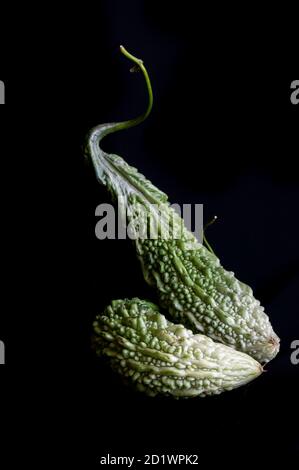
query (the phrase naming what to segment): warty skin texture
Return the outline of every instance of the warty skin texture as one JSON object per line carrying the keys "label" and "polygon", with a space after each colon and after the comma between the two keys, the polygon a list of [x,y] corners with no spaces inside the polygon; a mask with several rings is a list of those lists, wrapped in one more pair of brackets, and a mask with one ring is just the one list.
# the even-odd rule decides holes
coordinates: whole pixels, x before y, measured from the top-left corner
{"label": "warty skin texture", "polygon": [[[167,200],[167,195],[157,188],[133,167],[129,166],[120,156],[105,153],[99,146],[100,141],[111,125],[103,125],[92,130],[88,142],[87,151],[94,164],[98,180],[108,188],[114,200],[121,198],[122,204],[118,210],[123,211],[122,218],[127,220],[132,230],[138,232],[138,219],[135,219],[135,213],[142,208],[149,221],[149,225],[156,227],[155,238],[137,238],[134,242],[146,282],[158,290],[161,306],[167,309],[172,318],[209,337],[250,355],[260,362],[265,363],[273,359],[279,350],[279,339],[273,330],[270,321],[259,301],[254,298],[252,290],[249,286],[237,280],[233,272],[227,271],[221,266],[219,259],[197,240],[192,233],[188,231],[179,215],[171,208]],[[168,236],[163,229],[164,225],[169,228]]]}
{"label": "warty skin texture", "polygon": [[[155,186],[133,167],[129,165],[119,156],[107,153],[100,148],[101,140],[108,134],[131,127],[143,121],[149,114],[152,103],[152,93],[148,76],[142,62],[129,54],[122,47],[122,52],[131,60],[140,67],[145,77],[149,94],[149,106],[144,114],[133,120],[99,125],[91,130],[87,138],[85,153],[92,162],[99,182],[107,187],[113,199],[122,201],[118,209],[123,220],[127,219],[133,232],[138,234],[140,225],[135,213],[140,213],[141,207],[151,226],[156,228],[152,237],[137,236],[135,242],[138,257],[141,263],[145,281],[158,290],[161,306],[165,308],[173,318],[189,327],[195,332],[199,332],[236,349],[247,353],[263,364],[275,357],[279,350],[279,339],[273,330],[268,317],[259,301],[255,299],[251,287],[237,280],[233,273],[224,269],[221,265],[219,259],[197,240],[192,233],[187,230],[182,220],[169,205],[167,195]],[[169,226],[171,220],[169,233],[165,235],[165,227]]]}
{"label": "warty skin texture", "polygon": [[252,290],[249,286],[237,280],[233,272],[226,271],[221,265],[218,258],[197,241],[192,242],[185,240],[138,240],[137,244],[139,257],[143,270],[144,276],[148,283],[158,289],[161,306],[168,310],[174,319],[214,339],[250,355],[260,362],[265,363],[271,360],[277,353],[279,349],[279,339],[272,329],[269,319],[259,301],[254,298]]}
{"label": "warty skin texture", "polygon": [[159,311],[157,306],[149,302],[134,298],[114,301],[105,310],[103,314],[97,316],[93,326],[94,330],[93,346],[98,356],[106,357],[114,370],[118,372],[124,379],[139,390],[151,396],[160,395],[188,398],[198,396],[202,397],[227,391],[245,384],[262,374],[262,368],[259,363],[249,356],[212,340],[204,335],[194,334],[182,325],[170,323]]}

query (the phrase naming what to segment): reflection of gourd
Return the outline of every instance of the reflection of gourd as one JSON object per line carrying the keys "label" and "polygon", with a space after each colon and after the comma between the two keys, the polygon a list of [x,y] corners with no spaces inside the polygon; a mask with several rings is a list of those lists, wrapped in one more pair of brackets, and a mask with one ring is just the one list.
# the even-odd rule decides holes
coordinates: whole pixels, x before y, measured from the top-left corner
{"label": "reflection of gourd", "polygon": [[152,396],[159,394],[181,397],[203,396],[215,394],[238,387],[252,380],[261,374],[262,368],[259,363],[249,356],[212,340],[204,335],[194,334],[183,326],[169,322],[159,311],[157,305],[136,298],[131,300],[115,300],[105,310],[103,314],[98,315],[94,323],[94,347],[98,355],[106,357],[114,369],[138,389]]}

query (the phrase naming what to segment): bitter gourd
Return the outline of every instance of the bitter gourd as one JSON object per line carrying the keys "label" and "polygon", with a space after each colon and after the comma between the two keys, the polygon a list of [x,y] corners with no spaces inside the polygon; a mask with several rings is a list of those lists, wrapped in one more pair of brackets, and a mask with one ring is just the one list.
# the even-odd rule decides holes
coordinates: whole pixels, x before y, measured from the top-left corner
{"label": "bitter gourd", "polygon": [[94,330],[93,344],[97,355],[107,357],[113,369],[139,390],[153,396],[160,394],[177,397],[188,397],[212,395],[244,385],[261,374],[263,369],[260,364],[251,357],[226,346],[200,334],[194,334],[182,325],[170,323],[159,311],[157,306],[149,302],[135,298],[131,300],[115,300],[105,309],[104,313],[97,316],[93,326]]}
{"label": "bitter gourd", "polygon": [[[123,218],[127,217],[131,230],[139,234],[136,238],[135,243],[145,279],[148,283],[158,289],[161,305],[178,321],[193,329],[207,335],[215,340],[247,353],[262,363],[269,362],[279,351],[279,339],[272,329],[269,319],[259,301],[255,299],[251,288],[236,279],[233,272],[226,271],[221,265],[218,258],[199,242],[193,234],[185,227],[181,218],[169,205],[167,195],[157,188],[134,168],[130,166],[119,156],[105,153],[100,147],[100,142],[107,134],[136,125],[145,119],[151,110],[153,99],[151,85],[144,64],[122,48],[122,52],[142,70],[147,84],[149,103],[146,112],[137,118],[129,121],[99,125],[89,132],[86,147],[86,152],[93,162],[98,180],[107,187],[114,198],[122,201],[118,208]],[[148,232],[140,235],[140,219],[138,214],[142,213],[148,220],[151,228],[154,227],[154,236],[148,238]]]}

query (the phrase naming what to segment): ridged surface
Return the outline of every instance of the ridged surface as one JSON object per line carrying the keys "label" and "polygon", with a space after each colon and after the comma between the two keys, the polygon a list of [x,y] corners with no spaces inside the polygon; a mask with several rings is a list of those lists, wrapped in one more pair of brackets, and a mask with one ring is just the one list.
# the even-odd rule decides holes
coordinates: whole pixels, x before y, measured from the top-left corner
{"label": "ridged surface", "polygon": [[[136,243],[137,253],[141,263],[145,280],[158,290],[162,306],[169,311],[173,319],[216,340],[249,354],[260,362],[265,363],[271,360],[279,350],[279,339],[272,329],[269,319],[259,301],[254,298],[251,288],[236,279],[233,273],[225,270],[220,264],[219,259],[201,244],[196,239],[184,226],[183,220],[174,212],[167,201],[167,195],[157,188],[134,168],[129,165],[119,156],[105,153],[100,147],[100,141],[115,124],[106,124],[97,127],[90,132],[86,149],[93,162],[99,181],[107,187],[114,199],[122,199],[118,208],[121,212],[120,216],[127,219],[130,225],[130,234],[137,232]],[[143,211],[146,215],[156,238],[140,238],[140,219],[138,215]],[[165,228],[171,230],[165,234]]]}
{"label": "ridged surface", "polygon": [[279,349],[279,339],[272,329],[269,319],[259,301],[255,299],[251,288],[235,278],[234,273],[225,270],[220,264],[219,259],[199,243],[180,240],[149,240],[138,240],[138,255],[142,265],[144,276],[148,283],[158,289],[162,306],[167,309],[175,320],[183,323],[194,331],[198,330],[216,340],[249,354],[260,362],[267,362],[275,356]]}
{"label": "ridged surface", "polygon": [[158,307],[151,303],[136,298],[131,300],[121,300],[113,301],[111,305],[106,308],[103,314],[98,315],[94,323],[94,347],[98,355],[106,357],[114,369],[139,390],[153,396],[160,394],[181,397],[205,396],[215,394],[238,387],[252,380],[261,374],[262,369],[259,363],[249,356],[212,340],[204,335],[194,334],[181,325],[171,323],[158,311]]}

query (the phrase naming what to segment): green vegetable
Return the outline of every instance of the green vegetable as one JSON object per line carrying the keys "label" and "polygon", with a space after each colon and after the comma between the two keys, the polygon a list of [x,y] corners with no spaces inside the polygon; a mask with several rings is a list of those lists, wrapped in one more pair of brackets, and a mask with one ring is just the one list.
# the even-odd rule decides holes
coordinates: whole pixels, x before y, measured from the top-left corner
{"label": "green vegetable", "polygon": [[[146,112],[137,118],[129,121],[99,125],[90,132],[85,150],[93,162],[98,180],[108,188],[114,199],[121,198],[122,202],[119,206],[122,217],[128,219],[132,234],[137,234],[135,242],[146,282],[158,289],[161,306],[168,310],[174,319],[193,329],[201,332],[216,340],[248,354],[261,362],[269,362],[279,351],[279,339],[272,329],[269,319],[259,301],[254,298],[251,288],[235,278],[234,273],[224,270],[214,253],[198,242],[192,233],[187,230],[178,214],[171,208],[167,200],[167,195],[157,188],[134,168],[128,165],[120,156],[105,153],[100,147],[100,142],[107,134],[133,126],[143,121],[148,115],[151,109],[153,100],[150,82],[142,62],[131,55],[121,47],[121,51],[141,69],[146,80],[149,97],[149,103]],[[147,237],[147,232],[140,235],[141,212],[149,224],[153,237]]]}
{"label": "green vegetable", "polygon": [[152,396],[159,394],[170,395],[177,397],[187,397],[212,395],[244,385],[261,374],[262,368],[260,364],[249,356],[219,343],[214,342],[204,335],[194,334],[183,326],[169,322],[159,311],[157,306],[149,302],[135,298],[131,300],[115,300],[107,307],[102,315],[98,315],[94,323],[94,347],[98,355],[106,357],[114,369],[138,389]]}

